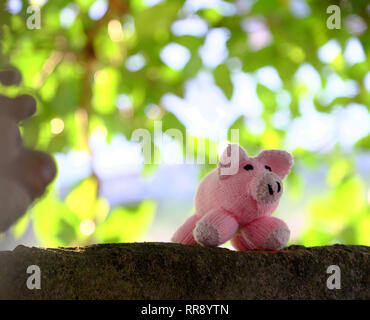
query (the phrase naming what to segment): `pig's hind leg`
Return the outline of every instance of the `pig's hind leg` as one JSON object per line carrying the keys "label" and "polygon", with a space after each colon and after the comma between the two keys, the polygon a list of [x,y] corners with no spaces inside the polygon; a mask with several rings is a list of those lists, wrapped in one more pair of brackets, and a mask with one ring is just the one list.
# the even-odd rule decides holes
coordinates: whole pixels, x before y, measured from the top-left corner
{"label": "pig's hind leg", "polygon": [[257,219],[256,219],[241,228],[239,233],[232,239],[231,243],[236,249],[241,251],[254,249],[269,250],[280,250],[287,244],[290,235],[290,231],[287,225],[281,220],[275,217],[262,217]]}
{"label": "pig's hind leg", "polygon": [[189,245],[196,245],[197,243],[194,239],[193,235],[193,231],[195,227],[197,222],[200,218],[200,217],[195,214],[191,216],[190,216],[181,227],[177,230],[173,236],[172,235],[171,241],[177,243]]}

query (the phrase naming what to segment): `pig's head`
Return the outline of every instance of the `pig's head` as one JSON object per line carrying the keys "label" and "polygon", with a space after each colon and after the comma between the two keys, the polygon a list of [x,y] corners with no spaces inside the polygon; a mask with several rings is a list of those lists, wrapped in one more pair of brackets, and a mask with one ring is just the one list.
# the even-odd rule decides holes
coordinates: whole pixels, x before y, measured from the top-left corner
{"label": "pig's head", "polygon": [[282,150],[268,150],[262,151],[257,157],[248,157],[244,149],[236,144],[229,144],[221,156],[218,167],[219,179],[232,190],[241,194],[250,195],[257,203],[269,205],[277,202],[280,198],[283,191],[283,185],[282,180],[288,173],[293,163],[292,155],[287,152]]}

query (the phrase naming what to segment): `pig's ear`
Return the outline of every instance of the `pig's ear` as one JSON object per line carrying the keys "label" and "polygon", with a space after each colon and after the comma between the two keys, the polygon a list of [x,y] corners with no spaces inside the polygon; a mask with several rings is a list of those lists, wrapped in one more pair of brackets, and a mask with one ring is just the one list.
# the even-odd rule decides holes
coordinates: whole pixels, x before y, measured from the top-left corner
{"label": "pig's ear", "polygon": [[222,154],[219,161],[218,166],[218,173],[220,179],[225,179],[228,177],[237,173],[239,169],[240,164],[248,159],[248,157],[244,149],[237,144],[229,144]]}
{"label": "pig's ear", "polygon": [[288,174],[290,169],[293,164],[293,158],[291,154],[283,150],[263,150],[256,158],[266,167],[266,169],[270,170],[278,175],[282,179]]}

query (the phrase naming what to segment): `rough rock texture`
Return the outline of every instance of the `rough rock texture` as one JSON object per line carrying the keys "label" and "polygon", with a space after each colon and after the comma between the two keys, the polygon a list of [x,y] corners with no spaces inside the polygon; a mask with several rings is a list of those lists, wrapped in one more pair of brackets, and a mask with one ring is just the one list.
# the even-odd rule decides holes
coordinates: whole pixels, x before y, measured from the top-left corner
{"label": "rough rock texture", "polygon": [[[0,298],[5,299],[370,299],[370,247],[337,245],[331,246],[306,248],[302,246],[292,246],[279,251],[258,251],[236,252],[220,248],[208,248],[167,243],[134,243],[132,244],[107,244],[76,248],[59,248],[55,249],[18,247],[13,251],[0,252]],[[38,265],[41,270],[41,290],[27,290],[26,281],[29,276],[26,272],[28,265]],[[326,271],[329,265],[338,265],[341,270],[341,289],[328,290],[326,283],[329,276]]]}

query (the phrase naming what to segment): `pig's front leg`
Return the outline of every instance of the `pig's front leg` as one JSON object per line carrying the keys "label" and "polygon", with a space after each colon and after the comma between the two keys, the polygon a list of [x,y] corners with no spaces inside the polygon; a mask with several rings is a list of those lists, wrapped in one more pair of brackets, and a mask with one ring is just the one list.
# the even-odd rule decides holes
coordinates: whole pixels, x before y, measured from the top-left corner
{"label": "pig's front leg", "polygon": [[207,213],[202,219],[198,221],[194,230],[193,235],[196,242],[204,246],[217,246],[222,244],[231,239],[234,235],[238,229],[239,225],[235,218],[229,213],[221,209],[214,209]]}
{"label": "pig's front leg", "polygon": [[188,245],[196,245],[197,243],[194,239],[193,235],[193,231],[195,227],[197,222],[200,218],[197,214],[194,214],[186,220],[186,221],[175,233],[172,237],[171,239],[173,242]]}
{"label": "pig's front leg", "polygon": [[275,217],[262,217],[257,219],[256,219],[241,228],[239,233],[232,239],[232,244],[236,249],[241,251],[246,250],[256,249],[269,250],[279,250],[283,248],[287,244],[290,235],[290,231],[287,225],[281,220]]}

